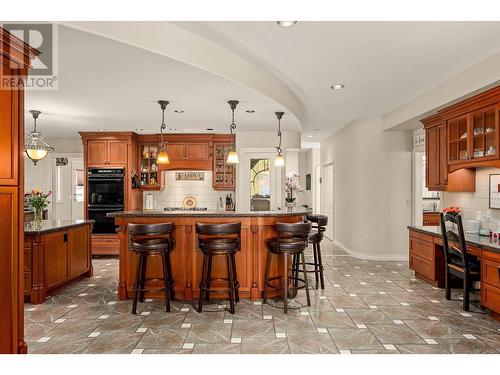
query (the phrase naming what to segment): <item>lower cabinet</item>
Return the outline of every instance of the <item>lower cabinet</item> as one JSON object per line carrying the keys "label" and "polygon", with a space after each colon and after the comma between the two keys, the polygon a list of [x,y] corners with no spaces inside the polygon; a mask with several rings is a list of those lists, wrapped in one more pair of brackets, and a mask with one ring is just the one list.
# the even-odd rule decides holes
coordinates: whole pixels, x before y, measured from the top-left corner
{"label": "lower cabinet", "polygon": [[423,215],[423,225],[426,226],[439,226],[440,224],[440,214],[436,212],[424,212]]}
{"label": "lower cabinet", "polygon": [[46,232],[29,233],[25,235],[24,257],[24,278],[25,282],[24,289],[25,299],[34,304],[44,303],[48,293],[85,274],[89,276],[92,274],[90,232],[91,234],[91,224],[79,226]]}
{"label": "lower cabinet", "polygon": [[494,312],[500,317],[500,277],[499,273],[500,265],[500,254],[482,250],[481,267],[481,304]]}
{"label": "lower cabinet", "polygon": [[94,234],[92,237],[92,255],[119,255],[119,249],[120,245],[118,235],[116,234],[105,235]]}
{"label": "lower cabinet", "polygon": [[436,264],[442,262],[443,255],[441,252],[437,252],[436,249],[433,236],[424,234],[410,230],[409,243],[409,268],[414,270],[417,277],[437,287],[440,287],[444,285],[444,272],[437,267]]}

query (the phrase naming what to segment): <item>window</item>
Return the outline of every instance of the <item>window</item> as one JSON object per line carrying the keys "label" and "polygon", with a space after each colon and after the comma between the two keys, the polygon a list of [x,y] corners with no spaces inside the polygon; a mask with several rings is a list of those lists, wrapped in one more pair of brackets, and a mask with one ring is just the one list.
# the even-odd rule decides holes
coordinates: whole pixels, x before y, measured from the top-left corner
{"label": "window", "polygon": [[250,207],[251,211],[270,211],[271,185],[270,159],[250,159]]}

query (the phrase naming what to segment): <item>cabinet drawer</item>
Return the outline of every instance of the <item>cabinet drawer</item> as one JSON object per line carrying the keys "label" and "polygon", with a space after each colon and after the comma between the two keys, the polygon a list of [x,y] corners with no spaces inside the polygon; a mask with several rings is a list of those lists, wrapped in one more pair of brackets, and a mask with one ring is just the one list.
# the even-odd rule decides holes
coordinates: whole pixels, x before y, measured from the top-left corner
{"label": "cabinet drawer", "polygon": [[433,280],[434,278],[434,268],[433,263],[410,252],[409,259],[409,268],[413,269],[415,272],[420,274],[428,278]]}
{"label": "cabinet drawer", "polygon": [[409,230],[409,234],[411,238],[412,237],[420,239],[428,242],[432,242],[434,236],[432,235],[426,234],[419,232],[411,230]]}
{"label": "cabinet drawer", "polygon": [[481,281],[495,287],[500,288],[500,284],[499,271],[500,264],[483,258],[481,262]]}
{"label": "cabinet drawer", "polygon": [[481,304],[491,310],[497,313],[500,313],[500,288],[496,288],[488,284],[481,284]]}
{"label": "cabinet drawer", "polygon": [[410,252],[416,255],[432,262],[434,259],[434,249],[433,242],[428,242],[414,237],[410,237],[410,244],[409,248]]}
{"label": "cabinet drawer", "polygon": [[440,217],[439,213],[424,213],[423,216],[423,225],[426,226],[439,226],[440,224]]}
{"label": "cabinet drawer", "polygon": [[500,253],[490,251],[486,250],[483,249],[481,255],[482,258],[485,258],[498,263],[500,264]]}

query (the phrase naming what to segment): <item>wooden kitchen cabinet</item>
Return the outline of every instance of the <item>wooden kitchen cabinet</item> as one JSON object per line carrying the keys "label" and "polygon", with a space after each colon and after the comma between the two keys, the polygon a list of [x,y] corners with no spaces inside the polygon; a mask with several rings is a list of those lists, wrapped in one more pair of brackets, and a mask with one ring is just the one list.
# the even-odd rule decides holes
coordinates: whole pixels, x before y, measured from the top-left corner
{"label": "wooden kitchen cabinet", "polygon": [[436,212],[423,212],[423,225],[426,226],[439,226],[440,224],[440,213]]}
{"label": "wooden kitchen cabinet", "polygon": [[33,304],[43,303],[49,293],[84,275],[92,276],[91,251],[91,243],[90,239],[92,222],[88,221],[79,222],[68,220],[64,221],[44,221],[39,228],[32,222],[25,226],[25,237],[24,256],[26,260],[24,267],[24,297]]}
{"label": "wooden kitchen cabinet", "polygon": [[158,143],[140,143],[139,145],[138,158],[139,164],[138,168],[140,180],[140,189],[145,190],[163,190],[164,186],[163,175],[159,168],[159,166],[156,162],[160,147]]}
{"label": "wooden kitchen cabinet", "polygon": [[185,152],[186,144],[184,143],[167,143],[167,151],[169,156],[170,162],[180,161],[184,161],[185,159]]}
{"label": "wooden kitchen cabinet", "polygon": [[235,190],[236,182],[236,166],[232,164],[227,164],[227,157],[230,151],[234,149],[233,140],[230,138],[222,138],[214,140],[213,161],[213,182],[212,182],[214,190]]}
{"label": "wooden kitchen cabinet", "polygon": [[209,143],[193,143],[187,142],[189,143],[186,143],[185,153],[187,161],[188,160],[197,160],[210,161]]}
{"label": "wooden kitchen cabinet", "polygon": [[169,134],[165,136],[168,155],[171,163],[159,166],[161,170],[212,170],[212,140],[214,136],[210,134]]}
{"label": "wooden kitchen cabinet", "polygon": [[91,166],[116,165],[123,165],[127,163],[127,140],[89,140],[87,144],[88,165]]}

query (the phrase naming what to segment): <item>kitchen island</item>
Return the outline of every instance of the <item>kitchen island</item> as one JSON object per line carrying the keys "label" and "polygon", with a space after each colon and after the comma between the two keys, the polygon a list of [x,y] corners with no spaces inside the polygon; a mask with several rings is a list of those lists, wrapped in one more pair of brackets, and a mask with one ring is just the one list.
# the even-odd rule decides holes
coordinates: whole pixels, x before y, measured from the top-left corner
{"label": "kitchen island", "polygon": [[[107,215],[114,217],[118,230],[120,245],[119,260],[120,261],[118,295],[121,300],[132,298],[133,285],[136,273],[137,260],[135,255],[129,250],[127,224],[132,223],[143,223],[148,224],[170,222],[174,224],[173,236],[175,240],[175,246],[171,254],[172,271],[175,284],[175,299],[191,300],[198,296],[203,257],[197,245],[197,239],[195,226],[197,222],[210,223],[220,223],[241,222],[241,249],[236,256],[237,277],[240,284],[240,297],[255,300],[261,298],[264,287],[264,271],[267,254],[266,239],[276,237],[275,224],[279,222],[292,223],[302,221],[309,210],[303,209],[286,209],[282,211],[262,211],[258,212],[222,211],[140,211],[115,212]],[[155,257],[148,263],[147,278],[162,278],[161,257]],[[212,269],[213,278],[225,277],[226,273],[225,263],[221,257],[215,257]],[[281,268],[278,262],[274,262],[271,272],[275,275]],[[224,298],[226,294],[214,292],[210,294],[215,298]],[[163,293],[151,293],[152,297],[163,298]],[[227,287],[221,284],[221,289]],[[162,287],[158,282],[157,286]]]}
{"label": "kitchen island", "polygon": [[70,282],[83,276],[92,276],[91,243],[90,239],[93,220],[42,220],[41,224],[33,221],[24,224],[24,291],[25,299],[33,304],[39,304],[44,302],[48,293],[65,285]]}

